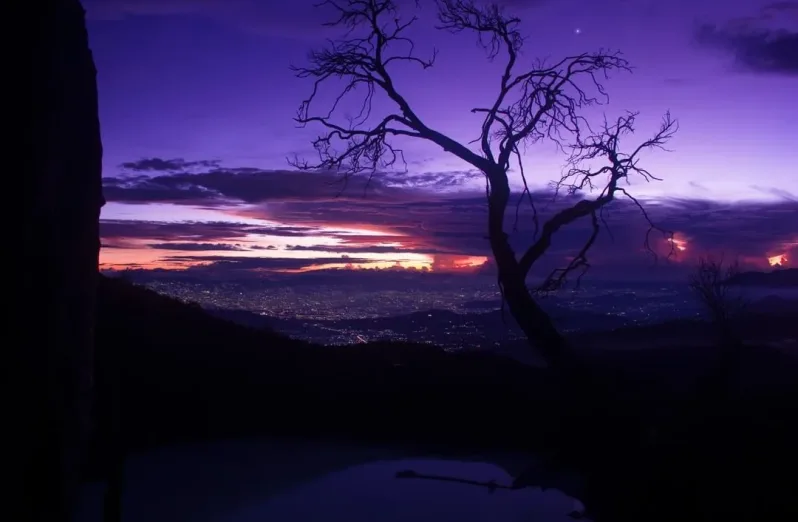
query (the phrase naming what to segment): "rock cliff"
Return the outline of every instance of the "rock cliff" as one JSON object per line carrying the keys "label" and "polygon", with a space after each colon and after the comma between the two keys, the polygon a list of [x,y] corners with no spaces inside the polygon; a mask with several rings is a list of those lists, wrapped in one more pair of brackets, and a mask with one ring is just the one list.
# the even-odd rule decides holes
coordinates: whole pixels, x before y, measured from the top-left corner
{"label": "rock cliff", "polygon": [[15,305],[24,311],[12,327],[21,329],[16,339],[21,355],[18,390],[26,395],[25,407],[18,425],[24,438],[20,501],[25,502],[23,520],[69,521],[87,435],[92,381],[93,329],[99,247],[99,213],[102,206],[101,165],[102,155],[95,67],[88,40],[84,10],[79,0],[47,0],[28,10],[31,57],[31,103],[28,140],[32,151],[24,158],[25,200],[23,204],[23,240],[20,294]]}

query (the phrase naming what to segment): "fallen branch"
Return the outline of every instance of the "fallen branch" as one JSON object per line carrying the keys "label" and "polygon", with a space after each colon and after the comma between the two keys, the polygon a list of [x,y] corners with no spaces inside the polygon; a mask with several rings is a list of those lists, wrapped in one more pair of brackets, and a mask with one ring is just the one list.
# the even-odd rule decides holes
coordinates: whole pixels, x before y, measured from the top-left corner
{"label": "fallen branch", "polygon": [[467,479],[437,475],[420,474],[412,470],[405,470],[396,473],[396,478],[409,478],[459,483],[464,484],[478,486],[487,488],[489,493],[493,493],[497,489],[503,489],[514,490],[520,488],[498,484],[494,481],[478,481]]}
{"label": "fallen branch", "polygon": [[[482,487],[486,487],[489,493],[493,493],[498,489],[503,489],[516,491],[527,487],[527,485],[518,483],[510,486],[499,484],[493,480],[487,481],[480,481],[448,476],[416,473],[413,469],[396,472],[395,478],[432,480],[446,482],[451,482]],[[566,515],[576,520],[585,518],[585,513],[577,510],[575,510]],[[547,489],[541,486],[542,491]]]}

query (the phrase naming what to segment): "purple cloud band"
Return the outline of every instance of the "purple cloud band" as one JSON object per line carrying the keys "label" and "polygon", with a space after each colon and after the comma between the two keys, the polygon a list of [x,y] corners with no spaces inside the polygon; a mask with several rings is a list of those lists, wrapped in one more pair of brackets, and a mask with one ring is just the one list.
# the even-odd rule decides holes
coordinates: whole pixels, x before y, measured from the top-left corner
{"label": "purple cloud band", "polygon": [[[462,179],[474,179],[474,173],[426,173],[407,178],[392,174],[351,179],[345,188],[334,175],[308,172],[223,169],[212,163],[204,172],[188,173],[185,169],[207,164],[174,160],[149,160],[125,166],[129,171],[157,173],[150,176],[138,174],[105,179],[106,198],[111,202],[141,204],[164,202],[214,208],[244,219],[259,219],[284,225],[256,225],[233,222],[169,223],[103,220],[102,233],[105,244],[118,245],[129,239],[145,240],[150,248],[186,251],[227,251],[252,249],[237,241],[249,235],[284,238],[322,236],[338,240],[338,245],[289,245],[283,250],[316,253],[318,259],[294,260],[290,263],[318,264],[322,258],[336,259],[329,254],[402,253],[412,252],[439,255],[491,256],[486,236],[486,211],[484,194],[472,189],[455,190]],[[651,218],[662,227],[675,232],[689,245],[685,256],[722,253],[764,263],[768,254],[796,252],[798,201],[785,198],[782,202],[727,204],[701,200],[670,199],[653,202],[648,207]],[[591,256],[595,264],[619,267],[649,260],[642,247],[647,226],[636,206],[619,200],[605,214],[606,225]],[[549,269],[572,253],[590,233],[588,220],[561,231],[550,251],[550,263],[544,263],[539,270]],[[516,219],[516,208],[512,204],[507,217],[512,242],[520,249],[533,237],[532,211],[527,202],[521,202]],[[553,199],[551,192],[532,195],[543,218],[570,203],[577,197]],[[373,236],[351,236],[333,229],[374,227]],[[208,261],[188,254],[181,260]]]}

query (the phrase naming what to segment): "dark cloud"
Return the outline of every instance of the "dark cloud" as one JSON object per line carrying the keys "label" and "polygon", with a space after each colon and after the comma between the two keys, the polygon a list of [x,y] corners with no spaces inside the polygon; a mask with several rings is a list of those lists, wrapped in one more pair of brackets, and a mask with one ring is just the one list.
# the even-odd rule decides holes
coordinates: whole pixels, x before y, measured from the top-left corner
{"label": "dark cloud", "polygon": [[693,242],[707,253],[724,253],[750,258],[762,258],[768,253],[798,252],[798,229],[795,225],[798,221],[798,202],[787,200],[775,203],[750,203],[726,204],[697,200],[665,200],[660,207],[653,210],[652,215],[660,217],[664,224],[691,237]]}
{"label": "dark cloud", "polygon": [[364,253],[393,253],[406,252],[407,250],[400,247],[372,245],[333,246],[327,245],[312,245],[308,246],[294,245],[288,245],[285,250],[294,251],[303,251],[318,252],[333,253],[338,252],[349,253],[353,252]]}
{"label": "dark cloud", "polygon": [[[335,11],[327,6],[318,7],[319,0],[296,0],[289,2],[282,2],[278,5],[269,0],[83,0],[90,22],[112,21],[139,16],[193,16],[202,17],[248,33],[268,36],[301,40],[318,40],[339,31],[334,28],[325,27],[323,24],[335,18]],[[523,7],[538,3],[545,0],[501,0],[502,3]],[[395,0],[402,8],[413,7],[415,0]]]}
{"label": "dark cloud", "polygon": [[168,242],[166,243],[152,243],[147,245],[148,248],[159,249],[183,251],[247,251],[251,249],[243,245],[235,244],[215,243],[197,243],[175,242]]}
{"label": "dark cloud", "polygon": [[798,202],[798,196],[784,189],[776,187],[765,187],[757,185],[752,185],[751,188],[757,191],[767,195],[772,196],[789,201]]}
{"label": "dark cloud", "polygon": [[257,235],[287,237],[300,237],[319,233],[315,227],[289,226],[254,226],[241,223],[229,222],[163,222],[128,220],[100,220],[100,234],[104,239],[109,240],[116,238],[135,239],[145,239],[162,242],[171,241],[194,242],[202,242],[240,239],[251,234]]}
{"label": "dark cloud", "polygon": [[793,21],[798,21],[798,2],[792,1],[779,1],[770,3],[763,7],[761,14],[761,16],[767,19],[778,18],[782,18],[789,19]]}
{"label": "dark cloud", "polygon": [[209,160],[187,161],[181,158],[170,159],[152,158],[146,158],[131,162],[126,162],[120,165],[121,168],[137,172],[182,172],[194,168],[211,168],[218,167],[220,162],[216,160]]}
{"label": "dark cloud", "polygon": [[[725,204],[701,200],[668,199],[648,203],[648,212],[652,220],[664,228],[675,232],[677,239],[686,242],[687,249],[671,259],[666,258],[670,245],[660,233],[650,235],[650,246],[659,256],[655,257],[643,246],[648,226],[639,209],[629,202],[617,200],[604,215],[606,222],[590,255],[592,278],[682,278],[700,255],[736,257],[753,268],[763,268],[767,256],[785,253],[791,258],[798,258],[798,202],[786,200],[778,203]],[[360,253],[422,253],[431,255],[439,267],[449,264],[451,255],[491,256],[486,234],[486,212],[483,198],[448,196],[434,202],[417,202],[400,205],[385,205],[371,199],[345,204],[337,202],[319,203],[291,202],[263,209],[263,218],[274,219],[276,214],[294,226],[285,230],[301,236],[325,236],[340,241],[334,245],[293,245],[286,250],[316,252],[319,258],[287,261],[285,267],[274,260],[263,261],[268,265],[292,268],[343,260],[328,254],[349,254],[356,259]],[[154,234],[172,241],[188,242],[184,238],[194,235],[194,242],[234,241],[246,234],[280,234],[275,228],[226,223],[166,224],[117,222],[109,229],[117,234],[128,233],[127,237],[148,238]],[[590,220],[584,219],[562,229],[555,237],[549,252],[533,269],[533,276],[541,277],[567,261],[590,235]],[[517,229],[513,228],[514,210],[508,213],[507,226],[512,244],[519,253],[534,239],[531,213],[527,207],[521,207]],[[542,220],[574,201],[565,199],[551,203],[551,195],[537,194]],[[383,230],[367,236],[322,230],[321,226],[355,227],[379,223]],[[225,263],[215,265],[213,275],[228,269],[244,270],[252,262],[236,259],[235,264]],[[185,262],[218,261],[223,258],[211,256],[171,256],[168,260]],[[102,242],[110,242],[105,228]]]}
{"label": "dark cloud", "polygon": [[[490,257],[485,196],[479,187],[469,191],[426,190],[430,187],[444,188],[475,175],[465,172],[418,175],[419,183],[409,182],[397,174],[380,175],[372,180],[365,198],[362,193],[368,179],[356,176],[340,197],[334,197],[342,188],[334,176],[311,172],[265,171],[254,169],[214,169],[199,173],[175,172],[152,177],[113,178],[108,184],[119,189],[123,201],[140,199],[140,191],[159,192],[166,200],[178,191],[193,191],[195,205],[206,205],[215,198],[228,203],[222,210],[243,220],[257,219],[286,226],[257,226],[239,223],[163,223],[124,221],[102,221],[102,242],[118,246],[135,239],[167,248],[169,243],[206,244],[246,244],[246,236],[306,237],[335,239],[336,243],[325,247],[322,242],[290,247],[286,250],[317,252],[322,259],[330,258],[325,254],[400,253],[420,253],[432,256],[441,267],[452,263],[453,255]],[[671,273],[684,272],[699,255],[734,255],[753,265],[762,265],[767,255],[794,252],[798,236],[794,223],[798,222],[798,204],[793,195],[775,188],[758,187],[754,190],[781,197],[781,203],[724,204],[700,199],[686,200],[664,199],[648,202],[648,214],[656,224],[675,233],[688,247],[666,265]],[[628,277],[637,272],[645,274],[657,259],[661,264],[671,245],[660,232],[652,235],[647,249],[644,245],[649,226],[639,209],[631,202],[622,198],[605,209],[605,224],[590,256],[595,272],[609,278],[618,273]],[[590,235],[590,220],[584,219],[564,228],[557,234],[547,255],[532,271],[541,276],[566,263]],[[511,243],[519,253],[535,239],[532,212],[528,202],[522,202],[516,215],[517,194],[508,209],[507,224]],[[543,192],[532,194],[542,221],[578,200],[579,196],[553,198],[553,193]],[[702,185],[694,183],[697,197],[708,191]],[[358,229],[362,233],[352,234],[348,229]],[[191,246],[185,251],[206,249]],[[649,249],[659,254],[653,258]]]}
{"label": "dark cloud", "polygon": [[290,270],[298,270],[314,265],[340,263],[365,263],[373,260],[343,256],[307,259],[287,258],[266,258],[211,256],[201,256],[181,255],[179,256],[169,256],[164,259],[170,261],[196,263],[212,263],[208,265],[192,266],[189,270],[196,274],[209,274],[228,271],[250,271],[265,270],[269,271]]}
{"label": "dark cloud", "polygon": [[370,291],[400,291],[412,288],[426,287],[441,290],[448,287],[455,291],[462,291],[464,283],[471,284],[488,285],[495,284],[495,274],[491,273],[481,274],[457,272],[433,272],[426,270],[406,269],[395,267],[355,270],[333,269],[323,269],[286,274],[269,270],[255,272],[254,279],[252,270],[227,270],[212,266],[194,267],[179,271],[138,269],[131,265],[127,272],[140,277],[143,281],[161,278],[170,280],[183,278],[190,280],[206,280],[247,282],[265,286],[275,286],[308,287],[315,290],[324,285],[366,288]]}
{"label": "dark cloud", "polygon": [[106,201],[113,202],[139,203],[143,204],[152,203],[169,203],[195,205],[200,204],[211,206],[231,203],[222,194],[198,185],[188,183],[170,184],[173,180],[166,176],[152,178],[141,177],[129,178],[107,178],[103,180],[103,191]]}
{"label": "dark cloud", "polygon": [[[288,245],[285,250],[294,251],[299,251],[329,253],[346,253],[355,255],[363,253],[383,253],[387,254],[396,253],[421,253],[431,255],[439,254],[454,255],[461,254],[461,252],[453,250],[448,251],[432,248],[423,248],[419,250],[403,246],[396,246],[374,245],[363,244],[361,237],[356,237],[356,242],[340,245],[311,245],[307,246],[297,245]],[[381,237],[380,240],[389,239],[386,237]]]}
{"label": "dark cloud", "polygon": [[[798,204],[787,200],[777,203],[726,204],[700,200],[678,200],[670,199],[650,204],[647,209],[653,221],[688,241],[688,249],[680,255],[682,260],[693,259],[698,255],[725,254],[763,260],[766,253],[781,249],[798,239],[794,223],[798,222]],[[432,202],[409,203],[401,206],[381,205],[375,201],[340,209],[336,205],[320,207],[296,203],[282,205],[278,211],[281,216],[293,223],[317,224],[326,219],[333,223],[353,226],[359,223],[379,223],[386,228],[406,235],[401,241],[411,250],[491,256],[486,234],[486,211],[484,199],[479,197],[461,197]],[[636,263],[646,263],[652,259],[643,246],[648,225],[638,208],[627,201],[619,200],[606,210],[605,217],[607,228],[601,232],[593,256],[593,261],[616,266],[619,260],[626,259]],[[559,231],[547,257],[555,264],[560,263],[585,241],[590,231],[590,221],[585,219]],[[519,251],[532,240],[534,229],[529,209],[525,206],[519,213],[518,226],[514,228],[514,209],[508,213],[507,225],[512,243]],[[542,220],[575,201],[564,198],[552,203],[550,195],[538,194],[537,198]],[[668,247],[661,234],[653,233],[651,239],[653,246]],[[394,241],[389,237],[382,237],[381,241]],[[353,237],[350,241],[361,242],[361,238]],[[659,254],[667,253],[659,247]]]}
{"label": "dark cloud", "polygon": [[704,193],[702,194],[708,195],[712,193],[712,191],[704,185],[694,181],[691,181],[687,184],[692,188],[699,193]]}
{"label": "dark cloud", "polygon": [[[271,2],[263,0],[82,0],[91,21],[117,20],[133,16],[165,16],[186,15],[203,16],[235,26],[248,31],[274,35],[299,37],[304,36],[319,36],[322,24],[330,19],[332,10],[317,8],[318,0],[298,0],[282,3],[278,8]],[[498,3],[513,8],[525,8],[539,5],[550,0],[498,0]],[[413,7],[414,0],[394,0],[402,7]],[[476,0],[480,3],[491,3],[495,0]]]}
{"label": "dark cloud", "polygon": [[[460,171],[407,174],[391,172],[381,173],[377,176],[358,175],[345,179],[334,173],[236,168],[227,169],[217,168],[215,162],[202,161],[166,160],[152,158],[133,163],[136,171],[156,171],[165,173],[152,176],[124,176],[103,178],[104,197],[110,202],[140,203],[163,202],[197,205],[218,205],[236,203],[253,204],[267,201],[312,200],[347,200],[371,197],[390,202],[411,199],[429,199],[429,190],[453,188],[471,180],[480,178],[481,174],[471,171]],[[211,166],[202,172],[188,171],[198,166]]]}
{"label": "dark cloud", "polygon": [[278,9],[273,3],[260,0],[83,0],[89,21],[94,22],[111,21],[140,16],[193,16],[202,17],[246,32],[273,36],[295,38],[318,38],[320,31],[324,29],[321,25],[326,19],[330,11],[314,9],[314,0],[288,2],[281,4]]}
{"label": "dark cloud", "polygon": [[798,75],[798,2],[775,2],[763,8],[758,15],[729,21],[723,24],[701,24],[696,31],[696,41],[706,47],[724,50],[733,56],[737,65],[753,72],[789,75]]}

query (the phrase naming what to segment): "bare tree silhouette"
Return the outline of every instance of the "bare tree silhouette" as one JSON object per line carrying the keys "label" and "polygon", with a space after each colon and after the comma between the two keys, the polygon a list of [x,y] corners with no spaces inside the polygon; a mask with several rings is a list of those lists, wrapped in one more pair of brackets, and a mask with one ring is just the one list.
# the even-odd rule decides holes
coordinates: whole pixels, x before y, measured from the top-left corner
{"label": "bare tree silhouette", "polygon": [[746,299],[733,288],[733,280],[740,272],[739,261],[725,262],[723,258],[702,257],[689,279],[689,287],[703,305],[715,329],[720,350],[720,360],[713,379],[707,381],[712,391],[718,391],[718,384],[729,385],[733,380],[738,367],[742,340],[738,334],[736,326],[747,304]]}
{"label": "bare tree silhouette", "polygon": [[[590,266],[588,254],[603,224],[602,210],[620,195],[637,205],[650,226],[645,243],[652,229],[668,234],[653,223],[639,201],[620,184],[635,175],[647,181],[659,179],[638,164],[642,150],[664,147],[679,125],[667,112],[657,133],[628,152],[621,152],[621,139],[633,132],[637,113],[628,113],[593,130],[581,112],[585,107],[603,104],[608,98],[602,82],[610,73],[631,71],[631,65],[617,52],[601,51],[566,57],[552,64],[539,59],[523,70],[519,62],[524,39],[519,29],[520,21],[497,5],[481,6],[470,0],[437,0],[438,28],[453,33],[472,31],[490,58],[505,60],[495,98],[486,106],[473,108],[472,113],[484,115],[478,139],[466,145],[429,126],[398,89],[392,73],[395,64],[414,64],[424,69],[434,65],[436,53],[425,59],[417,55],[407,31],[418,19],[399,15],[396,0],[325,0],[321,4],[334,9],[338,17],[325,25],[342,27],[344,35],[323,49],[311,52],[307,66],[292,67],[298,77],[313,80],[312,93],[301,103],[296,120],[300,125],[317,124],[326,130],[312,143],[319,156],[315,163],[295,158],[289,162],[299,169],[337,172],[345,181],[354,175],[367,173],[371,176],[392,168],[407,168],[402,150],[393,143],[397,139],[417,138],[436,144],[484,174],[486,182],[489,240],[498,269],[498,280],[504,302],[528,338],[551,365],[557,365],[568,351],[567,343],[534,298],[535,291],[558,289],[571,274],[583,274]],[[555,186],[574,194],[590,189],[598,193],[558,212],[540,225],[521,157],[526,146],[548,140],[553,141],[567,157],[567,169]],[[567,265],[551,273],[540,287],[531,290],[525,283],[532,267],[546,253],[556,232],[582,218],[590,218],[593,231],[584,245]],[[511,194],[508,172],[517,165],[524,187],[519,201],[530,205],[535,226],[534,240],[518,254],[510,244],[505,222]],[[380,118],[372,114],[373,101],[378,94],[389,97],[396,109]],[[341,107],[343,98],[355,94],[363,97],[358,116],[349,117]],[[329,83],[340,89],[329,105],[321,109],[320,89]]]}
{"label": "bare tree silhouette", "polygon": [[745,299],[738,293],[734,292],[731,282],[740,272],[739,264],[737,261],[726,263],[723,258],[717,259],[709,257],[702,257],[693,273],[689,276],[689,287],[705,308],[710,318],[717,328],[720,341],[724,343],[729,342],[734,335],[734,322],[738,317],[745,307]]}

